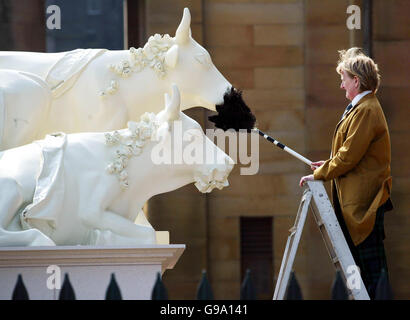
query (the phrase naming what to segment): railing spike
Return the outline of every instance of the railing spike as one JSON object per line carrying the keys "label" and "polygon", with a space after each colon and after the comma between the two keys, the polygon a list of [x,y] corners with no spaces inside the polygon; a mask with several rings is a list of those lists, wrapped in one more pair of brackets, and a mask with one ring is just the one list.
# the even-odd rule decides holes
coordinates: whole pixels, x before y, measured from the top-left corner
{"label": "railing spike", "polygon": [[348,292],[344,281],[341,275],[340,270],[337,270],[336,273],[335,279],[333,283],[331,295],[331,299],[334,300],[348,300]]}
{"label": "railing spike", "polygon": [[66,272],[63,283],[59,296],[59,300],[76,300],[75,292],[74,291],[70,281],[69,278],[68,274]]}
{"label": "railing spike", "polygon": [[168,295],[167,290],[165,286],[162,281],[160,272],[158,272],[156,281],[152,291],[151,298],[153,300],[168,300]]}
{"label": "railing spike", "polygon": [[105,300],[122,300],[122,297],[121,292],[115,278],[114,272],[113,274],[112,272],[110,282],[106,292],[106,296]]}
{"label": "railing spike", "polygon": [[295,275],[294,271],[292,271],[291,274],[290,279],[287,290],[286,296],[286,300],[303,300],[303,298],[301,290]]}
{"label": "railing spike", "polygon": [[22,276],[23,275],[19,274],[12,296],[12,300],[29,300],[29,296],[26,288],[23,281]]}
{"label": "railing spike", "polygon": [[388,278],[387,274],[385,270],[386,269],[382,269],[380,277],[377,284],[375,296],[375,300],[393,300],[393,294]]}
{"label": "railing spike", "polygon": [[241,286],[240,299],[243,300],[256,300],[256,295],[254,287],[252,282],[251,275],[251,270],[247,268],[245,277]]}
{"label": "railing spike", "polygon": [[198,287],[197,294],[197,300],[213,300],[214,298],[211,286],[209,282],[207,277],[206,270],[203,270],[202,273],[202,277],[200,283]]}

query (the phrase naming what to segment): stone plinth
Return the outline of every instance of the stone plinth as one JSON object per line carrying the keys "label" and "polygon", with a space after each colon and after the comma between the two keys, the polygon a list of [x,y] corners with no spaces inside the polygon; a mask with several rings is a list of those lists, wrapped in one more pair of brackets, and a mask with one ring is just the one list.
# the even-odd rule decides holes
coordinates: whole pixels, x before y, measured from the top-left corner
{"label": "stone plinth", "polygon": [[129,247],[63,246],[51,247],[0,247],[0,299],[7,300],[11,299],[18,275],[21,274],[29,295],[30,299],[45,300],[58,300],[60,290],[56,288],[49,289],[59,282],[54,280],[56,276],[60,279],[56,267],[51,267],[50,273],[46,273],[49,266],[58,266],[61,271],[61,286],[64,279],[64,274],[67,272],[76,295],[76,299],[87,299],[96,300],[105,299],[106,291],[110,281],[111,273],[114,273],[122,295],[122,299],[150,299],[158,271],[162,274],[168,269],[173,268],[185,249],[185,245],[145,245],[147,246]]}

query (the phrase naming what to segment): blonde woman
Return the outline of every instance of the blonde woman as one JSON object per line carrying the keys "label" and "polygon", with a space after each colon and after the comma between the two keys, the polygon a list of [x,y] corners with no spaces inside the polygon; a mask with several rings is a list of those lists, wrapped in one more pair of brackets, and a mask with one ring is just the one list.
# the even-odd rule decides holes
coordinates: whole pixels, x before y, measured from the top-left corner
{"label": "blonde woman", "polygon": [[374,300],[377,283],[383,269],[388,273],[384,245],[384,212],[389,211],[393,208],[390,198],[392,183],[390,172],[391,151],[389,130],[382,108],[376,96],[380,81],[378,66],[358,48],[354,48],[340,52],[340,58],[336,71],[341,75],[341,83],[340,88],[346,90],[346,98],[351,101],[345,110],[335,130],[332,143],[332,152],[329,160],[312,162],[313,174],[301,178],[300,187],[307,181],[316,180],[331,181],[331,195],[336,214],[357,265],[360,269],[362,277],[370,297]]}

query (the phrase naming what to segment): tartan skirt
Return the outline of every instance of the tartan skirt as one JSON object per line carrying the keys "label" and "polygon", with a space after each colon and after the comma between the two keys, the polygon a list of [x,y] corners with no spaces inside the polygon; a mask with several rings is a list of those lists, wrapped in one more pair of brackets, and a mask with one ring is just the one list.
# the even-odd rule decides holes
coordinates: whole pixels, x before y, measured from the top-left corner
{"label": "tartan skirt", "polygon": [[388,269],[383,240],[385,239],[384,226],[384,206],[381,206],[377,211],[375,225],[370,235],[361,243],[356,248],[356,254],[357,258],[355,259],[356,263],[360,269],[362,278],[371,299],[375,298],[376,287],[382,271],[384,269],[388,277]]}
{"label": "tartan skirt", "polygon": [[388,269],[384,245],[385,234],[384,229],[384,212],[392,209],[390,198],[385,204],[377,209],[375,225],[371,233],[363,242],[356,246],[354,245],[346,226],[341,211],[337,196],[334,200],[334,206],[336,215],[349,247],[356,264],[360,269],[360,273],[371,300],[375,298],[376,287],[382,271],[384,269],[388,277]]}

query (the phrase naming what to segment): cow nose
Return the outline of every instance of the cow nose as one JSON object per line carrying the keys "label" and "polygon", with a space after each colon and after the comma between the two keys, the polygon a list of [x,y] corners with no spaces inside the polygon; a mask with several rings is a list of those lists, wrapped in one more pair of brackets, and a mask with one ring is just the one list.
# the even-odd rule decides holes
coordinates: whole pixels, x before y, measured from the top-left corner
{"label": "cow nose", "polygon": [[234,162],[229,156],[225,155],[222,164],[215,164],[208,166],[204,173],[199,172],[195,174],[195,181],[196,181],[195,185],[198,189],[200,191],[204,193],[209,193],[215,188],[221,189],[229,185],[228,181],[227,179],[230,173],[233,168]]}

